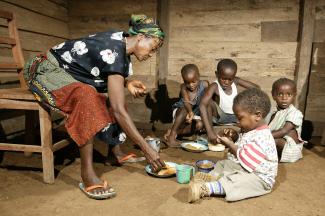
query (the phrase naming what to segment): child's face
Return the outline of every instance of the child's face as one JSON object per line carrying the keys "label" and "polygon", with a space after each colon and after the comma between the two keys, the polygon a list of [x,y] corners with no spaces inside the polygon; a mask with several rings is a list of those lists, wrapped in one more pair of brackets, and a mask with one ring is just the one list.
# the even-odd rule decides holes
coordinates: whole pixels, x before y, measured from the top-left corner
{"label": "child's face", "polygon": [[236,115],[239,122],[238,125],[243,131],[243,132],[247,132],[253,130],[259,126],[259,122],[263,119],[261,113],[259,113],[253,114],[248,112],[238,105],[236,105],[233,107],[234,111],[235,115]]}
{"label": "child's face", "polygon": [[191,92],[196,90],[198,86],[199,80],[199,74],[195,71],[191,71],[191,72],[186,74],[186,75],[183,76],[183,80],[186,87],[190,92],[191,90]]}
{"label": "child's face", "polygon": [[217,75],[218,81],[220,84],[222,89],[224,90],[229,89],[234,81],[236,73],[233,69],[229,68],[225,68],[218,74]]}
{"label": "child's face", "polygon": [[274,100],[276,101],[277,105],[280,109],[285,109],[289,107],[294,101],[295,100],[296,92],[292,85],[289,84],[279,85],[275,92],[273,96],[272,94]]}

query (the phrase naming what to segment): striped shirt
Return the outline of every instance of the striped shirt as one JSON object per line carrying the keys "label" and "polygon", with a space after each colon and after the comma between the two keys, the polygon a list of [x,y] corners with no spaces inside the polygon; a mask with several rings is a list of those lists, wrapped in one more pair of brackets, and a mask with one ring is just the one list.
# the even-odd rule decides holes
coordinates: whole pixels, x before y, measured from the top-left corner
{"label": "striped shirt", "polygon": [[260,127],[246,133],[240,134],[238,141],[235,144],[239,146],[235,157],[228,157],[228,159],[233,160],[241,165],[244,169],[251,173],[255,174],[259,177],[271,188],[272,188],[275,182],[275,177],[277,176],[278,160],[277,152],[275,142],[270,130],[266,124]]}

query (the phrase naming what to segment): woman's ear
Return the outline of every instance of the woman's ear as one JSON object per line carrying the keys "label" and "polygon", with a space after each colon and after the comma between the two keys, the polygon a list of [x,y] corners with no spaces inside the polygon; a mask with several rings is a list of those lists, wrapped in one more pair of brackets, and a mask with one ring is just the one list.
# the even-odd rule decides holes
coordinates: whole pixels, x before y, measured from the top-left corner
{"label": "woman's ear", "polygon": [[142,40],[145,36],[144,34],[140,33],[138,34],[137,35],[137,39],[138,41]]}

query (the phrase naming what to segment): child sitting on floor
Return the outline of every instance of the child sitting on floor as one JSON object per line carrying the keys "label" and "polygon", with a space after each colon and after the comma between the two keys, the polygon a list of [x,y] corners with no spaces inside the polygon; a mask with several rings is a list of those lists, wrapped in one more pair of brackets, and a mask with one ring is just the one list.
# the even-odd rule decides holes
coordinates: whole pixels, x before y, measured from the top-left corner
{"label": "child sitting on floor", "polygon": [[[244,91],[235,96],[233,108],[235,114],[239,121],[239,126],[242,130],[238,140],[234,143],[228,138],[218,136],[218,140],[229,148],[228,159],[217,162],[213,170],[208,174],[196,175],[193,182],[190,183],[190,187],[188,197],[188,202],[194,202],[205,196],[220,195],[225,195],[226,201],[236,201],[252,197],[260,196],[271,192],[271,190],[275,182],[275,177],[277,176],[278,160],[275,142],[270,130],[264,120],[270,110],[271,104],[268,96],[261,90],[255,88]],[[201,178],[205,176],[209,174],[210,178]]]}
{"label": "child sitting on floor", "polygon": [[295,100],[296,92],[296,86],[293,80],[285,78],[281,78],[273,83],[272,90],[272,95],[277,104],[277,111],[272,114],[271,119],[269,126],[271,130],[277,146],[278,152],[282,153],[280,162],[295,162],[301,158],[302,158],[302,150],[304,142],[301,138],[301,132],[303,119],[303,115],[293,104]]}
{"label": "child sitting on floor", "polygon": [[177,135],[185,135],[192,134],[199,131],[203,129],[203,125],[200,119],[200,115],[199,106],[201,99],[205,91],[209,84],[207,80],[200,80],[200,76],[198,67],[194,64],[187,64],[181,69],[181,73],[184,83],[180,87],[180,91],[181,97],[179,101],[173,105],[173,109],[174,123],[171,129],[168,130],[164,136],[169,146],[174,147],[179,146],[179,143],[176,139]]}
{"label": "child sitting on floor", "polygon": [[[218,64],[216,74],[217,80],[210,84],[206,92],[202,98],[200,106],[201,117],[209,139],[211,143],[216,143],[217,135],[213,130],[212,123],[223,124],[233,124],[237,122],[236,116],[234,114],[233,109],[233,100],[237,93],[237,87],[240,86],[246,89],[253,88],[259,88],[259,86],[251,82],[236,77],[237,69],[237,64],[233,60],[229,59],[222,59]],[[214,120],[213,111],[214,110],[208,107],[215,107],[213,100],[218,104],[218,118]]]}

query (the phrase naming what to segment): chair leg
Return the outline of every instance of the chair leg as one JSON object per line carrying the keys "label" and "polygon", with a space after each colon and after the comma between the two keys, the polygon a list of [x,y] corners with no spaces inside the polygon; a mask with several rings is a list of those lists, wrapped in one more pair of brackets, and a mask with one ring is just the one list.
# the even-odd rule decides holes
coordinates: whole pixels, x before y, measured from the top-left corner
{"label": "chair leg", "polygon": [[[35,145],[36,139],[36,130],[38,126],[37,122],[38,118],[38,114],[37,111],[31,110],[26,110],[25,113],[25,142],[26,144]],[[26,157],[31,156],[33,152],[29,152],[25,151],[24,154]]]}
{"label": "chair leg", "polygon": [[54,160],[52,144],[52,126],[51,117],[48,111],[44,109],[41,105],[39,109],[40,127],[41,138],[42,152],[43,176],[44,182],[46,183],[53,184],[54,182]]}

